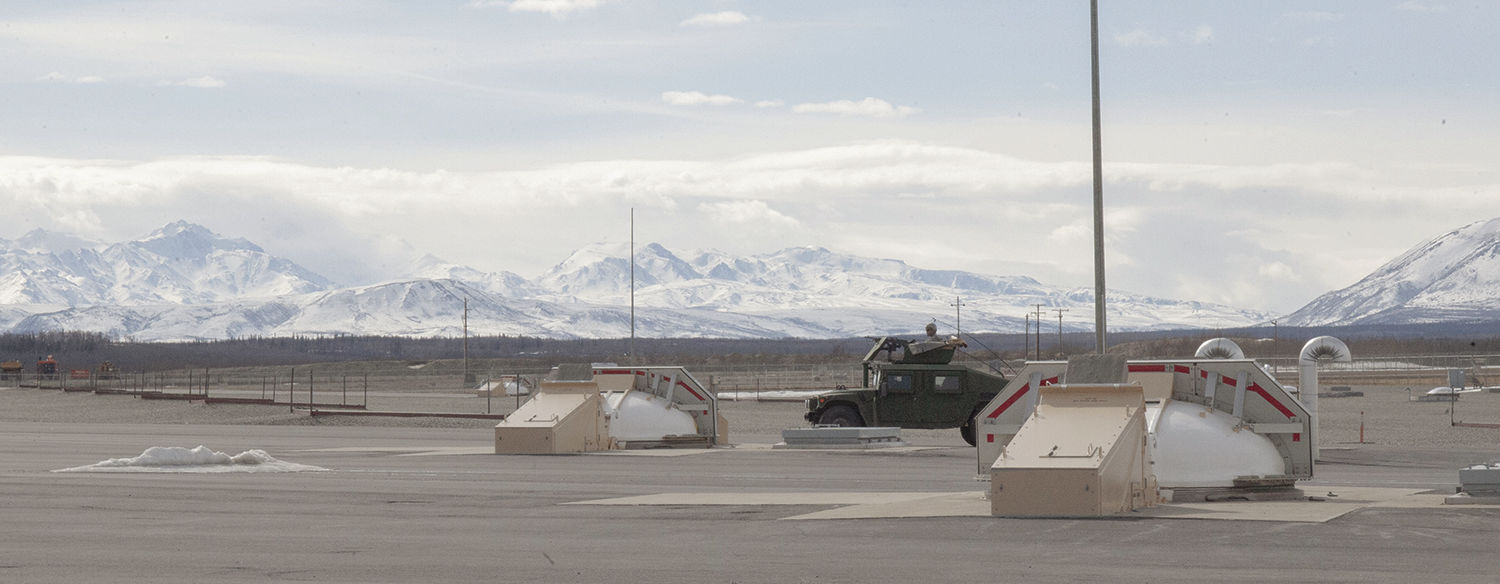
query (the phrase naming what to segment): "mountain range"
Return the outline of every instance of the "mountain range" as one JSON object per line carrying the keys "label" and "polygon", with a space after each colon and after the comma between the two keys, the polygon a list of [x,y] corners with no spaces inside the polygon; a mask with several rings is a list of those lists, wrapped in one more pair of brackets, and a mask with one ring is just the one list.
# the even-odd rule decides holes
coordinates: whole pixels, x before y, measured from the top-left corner
{"label": "mountain range", "polygon": [[[203,340],[258,336],[358,334],[363,335],[456,336],[462,333],[466,306],[469,333],[569,338],[620,338],[631,334],[631,252],[625,244],[588,244],[532,280],[510,272],[485,272],[427,255],[385,282],[344,287],[285,258],[273,256],[252,242],[221,236],[201,226],[179,220],[133,241],[105,244],[38,230],[0,246],[0,331],[90,330],[137,341]],[[1092,330],[1093,289],[1052,287],[1030,278],[923,269],[895,260],[849,255],[815,247],[789,248],[762,255],[738,256],[712,250],[678,254],[653,242],[635,250],[634,328],[641,337],[822,338],[914,333],[934,318],[945,326],[960,317],[963,331],[1021,332],[1034,305],[1047,306],[1045,330],[1054,331],[1058,308],[1071,313],[1061,327],[1070,331]],[[1293,326],[1500,319],[1500,218],[1468,226],[1420,245],[1350,288],[1325,295],[1281,322]],[[1277,315],[1208,303],[1157,298],[1111,290],[1109,304],[1110,327],[1128,330],[1236,327],[1267,323]]]}
{"label": "mountain range", "polygon": [[1473,223],[1420,243],[1351,286],[1324,294],[1282,320],[1286,325],[1299,326],[1390,324],[1473,323],[1500,321],[1500,218]]}

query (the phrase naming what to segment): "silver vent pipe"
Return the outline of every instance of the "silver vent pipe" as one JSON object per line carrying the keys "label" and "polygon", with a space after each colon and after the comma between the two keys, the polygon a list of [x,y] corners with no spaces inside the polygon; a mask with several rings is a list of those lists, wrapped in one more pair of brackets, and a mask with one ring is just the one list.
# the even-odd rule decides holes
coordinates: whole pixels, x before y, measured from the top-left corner
{"label": "silver vent pipe", "polygon": [[1330,336],[1319,336],[1308,341],[1301,351],[1299,361],[1299,399],[1308,411],[1311,418],[1310,422],[1313,459],[1317,460],[1319,452],[1318,440],[1319,436],[1318,396],[1319,388],[1317,366],[1320,361],[1351,362],[1351,353],[1346,344],[1337,338]]}

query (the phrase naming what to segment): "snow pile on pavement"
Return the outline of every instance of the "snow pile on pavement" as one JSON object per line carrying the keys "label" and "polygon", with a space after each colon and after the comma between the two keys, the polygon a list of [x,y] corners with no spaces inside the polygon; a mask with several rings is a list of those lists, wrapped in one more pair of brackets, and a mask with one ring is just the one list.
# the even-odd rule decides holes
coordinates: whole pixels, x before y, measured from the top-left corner
{"label": "snow pile on pavement", "polygon": [[180,447],[150,447],[138,456],[126,458],[113,458],[89,465],[60,469],[52,472],[155,472],[178,473],[220,473],[325,471],[325,468],[282,461],[272,457],[262,450],[257,449],[247,450],[235,456],[213,450],[200,445],[191,449]]}

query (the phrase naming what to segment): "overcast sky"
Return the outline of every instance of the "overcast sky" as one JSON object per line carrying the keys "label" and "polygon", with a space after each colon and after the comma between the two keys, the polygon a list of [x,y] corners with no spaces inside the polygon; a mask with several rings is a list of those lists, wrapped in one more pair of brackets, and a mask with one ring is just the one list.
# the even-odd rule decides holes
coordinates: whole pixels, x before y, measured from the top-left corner
{"label": "overcast sky", "polygon": [[[1049,284],[1092,287],[1088,1],[885,2],[872,0],[797,2],[574,0],[115,2],[7,1],[0,29],[0,238],[43,227],[109,242],[133,238],[181,218],[245,239],[347,283],[372,278],[425,253],[481,269],[536,276],[585,243],[629,240],[629,208],[635,208],[636,239],[681,251],[710,248],[747,255],[805,244],[936,268],[1031,276]],[[1286,313],[1354,281],[1422,240],[1500,213],[1498,3],[1433,0],[1369,2],[1104,2],[1100,10],[1108,284],[1113,289]]]}

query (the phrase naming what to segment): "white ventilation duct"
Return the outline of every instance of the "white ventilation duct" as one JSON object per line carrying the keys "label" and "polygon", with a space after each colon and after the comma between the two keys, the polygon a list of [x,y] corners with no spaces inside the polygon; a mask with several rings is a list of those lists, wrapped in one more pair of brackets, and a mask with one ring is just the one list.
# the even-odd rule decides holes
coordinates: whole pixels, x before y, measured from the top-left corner
{"label": "white ventilation duct", "polygon": [[1330,336],[1319,336],[1308,341],[1302,349],[1299,360],[1299,398],[1307,410],[1311,418],[1311,427],[1310,438],[1315,461],[1319,453],[1318,440],[1319,436],[1318,423],[1318,396],[1319,390],[1317,366],[1319,361],[1351,362],[1351,353],[1346,344],[1337,338]]}
{"label": "white ventilation duct", "polygon": [[1200,345],[1195,353],[1195,357],[1213,359],[1244,359],[1245,355],[1242,349],[1233,341],[1227,338],[1215,338],[1204,342]]}

